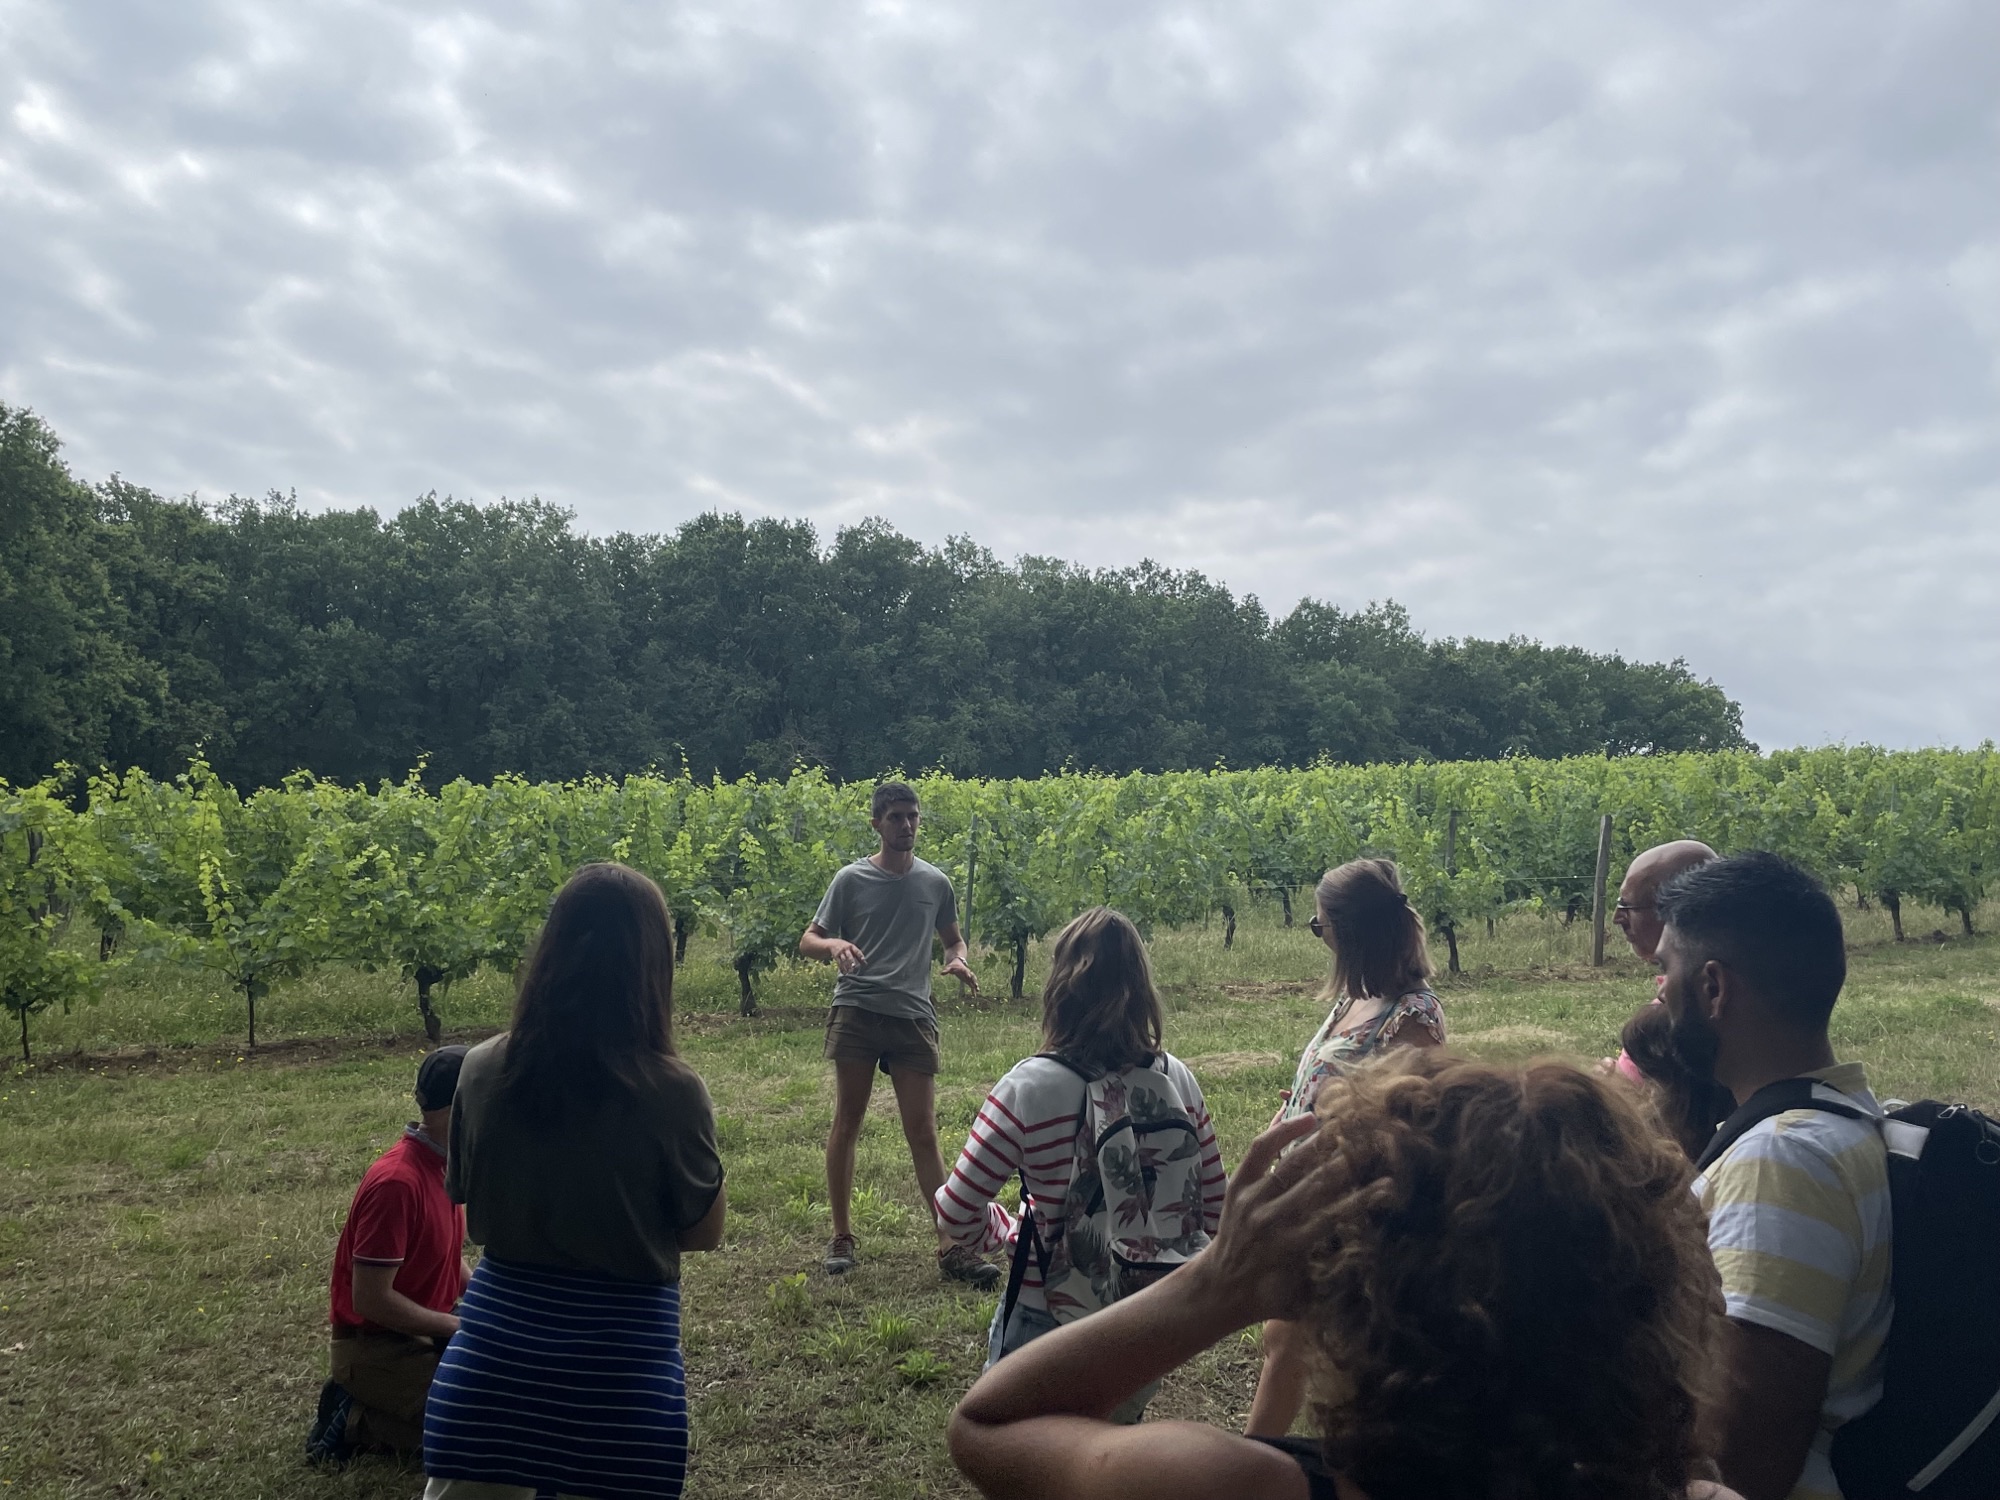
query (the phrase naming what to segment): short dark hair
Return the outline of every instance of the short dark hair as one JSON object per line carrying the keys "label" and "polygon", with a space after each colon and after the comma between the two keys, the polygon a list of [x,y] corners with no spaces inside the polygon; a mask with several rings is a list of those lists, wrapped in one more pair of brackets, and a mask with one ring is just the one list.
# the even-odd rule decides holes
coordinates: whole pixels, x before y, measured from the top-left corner
{"label": "short dark hair", "polygon": [[1705,863],[1681,873],[1663,887],[1657,899],[1660,918],[1703,961],[1715,959],[1739,971],[1784,1020],[1802,1029],[1824,1029],[1846,976],[1844,934],[1838,911],[1824,886],[1813,875],[1784,857],[1765,851],[1752,851]]}
{"label": "short dark hair", "polygon": [[902,781],[890,781],[879,784],[874,790],[871,801],[871,821],[882,816],[885,811],[892,806],[903,803],[918,805],[920,800],[914,788]]}

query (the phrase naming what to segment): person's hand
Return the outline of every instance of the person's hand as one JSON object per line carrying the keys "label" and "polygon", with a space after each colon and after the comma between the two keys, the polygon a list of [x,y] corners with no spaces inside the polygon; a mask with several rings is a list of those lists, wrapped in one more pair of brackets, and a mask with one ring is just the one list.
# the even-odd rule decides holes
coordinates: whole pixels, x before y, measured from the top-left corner
{"label": "person's hand", "polygon": [[865,965],[866,957],[863,951],[853,942],[842,939],[834,939],[829,945],[829,954],[841,974],[848,975],[856,973]]}
{"label": "person's hand", "polygon": [[944,964],[942,972],[957,979],[967,994],[976,998],[979,993],[978,979],[963,957],[955,957]]}
{"label": "person's hand", "polygon": [[1267,1126],[1267,1129],[1274,1127],[1283,1121],[1293,1096],[1293,1092],[1289,1087],[1280,1091],[1280,1104]]}
{"label": "person's hand", "polygon": [[1210,1295],[1227,1301],[1240,1326],[1270,1318],[1295,1319],[1309,1298],[1309,1262],[1319,1236],[1316,1211],[1345,1186],[1345,1168],[1340,1156],[1315,1148],[1310,1141],[1320,1122],[1309,1114],[1274,1126],[1257,1137],[1230,1179],[1217,1235],[1182,1275],[1199,1270],[1198,1284]]}

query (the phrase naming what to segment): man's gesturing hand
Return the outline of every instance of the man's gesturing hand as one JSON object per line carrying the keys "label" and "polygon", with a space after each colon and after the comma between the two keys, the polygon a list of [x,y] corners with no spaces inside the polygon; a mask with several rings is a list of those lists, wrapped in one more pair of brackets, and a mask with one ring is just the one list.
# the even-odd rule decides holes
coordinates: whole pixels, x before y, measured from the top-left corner
{"label": "man's gesturing hand", "polygon": [[977,978],[963,957],[953,957],[943,965],[942,972],[958,979],[966,993],[976,998],[980,992]]}
{"label": "man's gesturing hand", "polygon": [[[1229,1307],[1235,1327],[1270,1318],[1294,1319],[1309,1300],[1311,1254],[1318,1244],[1317,1210],[1343,1189],[1345,1174],[1340,1157],[1316,1148],[1310,1138],[1319,1126],[1316,1118],[1305,1116],[1267,1128],[1253,1143],[1229,1182],[1219,1229],[1213,1241],[1182,1274],[1198,1274],[1203,1292]],[[1282,1153],[1295,1142],[1301,1144],[1287,1156]]]}
{"label": "man's gesturing hand", "polygon": [[828,945],[828,956],[831,957],[840,973],[850,975],[856,973],[864,966],[866,959],[864,952],[853,942],[842,939],[832,939]]}

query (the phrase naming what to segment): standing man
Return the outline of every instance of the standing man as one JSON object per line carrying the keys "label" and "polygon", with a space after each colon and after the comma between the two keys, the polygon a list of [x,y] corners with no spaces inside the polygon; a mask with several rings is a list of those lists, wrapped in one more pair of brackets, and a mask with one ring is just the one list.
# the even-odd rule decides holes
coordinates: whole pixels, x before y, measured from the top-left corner
{"label": "standing man", "polygon": [[[933,932],[944,941],[944,972],[956,977],[969,995],[979,993],[957,917],[954,891],[945,873],[913,854],[920,813],[916,792],[904,782],[887,782],[874,789],[870,821],[881,842],[877,852],[838,871],[798,947],[805,958],[832,962],[838,971],[823,1053],[835,1068],[836,1104],[825,1156],[833,1233],[823,1264],[827,1273],[844,1274],[857,1260],[850,1213],[857,1144],[878,1067],[891,1081],[924,1203],[931,1206],[946,1177],[935,1122],[935,1081],[940,1055],[930,973]],[[988,1288],[999,1280],[999,1268],[939,1236],[938,1265],[943,1276]]]}
{"label": "standing man", "polygon": [[338,1464],[363,1451],[421,1451],[426,1400],[445,1345],[460,1326],[454,1310],[466,1286],[464,1211],[446,1193],[445,1172],[454,1094],[467,1048],[458,1045],[436,1048],[421,1060],[414,1091],[421,1115],[364,1173],[337,1242],[330,1292],[331,1368],[307,1442],[309,1460]]}
{"label": "standing man", "polygon": [[[1830,1460],[1833,1437],[1842,1423],[1867,1413],[1882,1393],[1884,1340],[1891,1321],[1891,1209],[1881,1111],[1860,1063],[1838,1061],[1827,1027],[1847,971],[1841,920],[1829,895],[1812,876],[1775,854],[1752,852],[1700,865],[1664,887],[1659,898],[1666,929],[1659,946],[1674,1051],[1699,1075],[1716,1079],[1755,1122],[1732,1140],[1726,1130],[1698,1161],[1694,1189],[1709,1217],[1709,1239],[1729,1316],[1711,1425],[1721,1480],[1749,1500],[1836,1500],[1841,1493]],[[1842,1111],[1781,1106],[1799,1090]],[[1763,1090],[1782,1083],[1792,1088],[1749,1108]]]}

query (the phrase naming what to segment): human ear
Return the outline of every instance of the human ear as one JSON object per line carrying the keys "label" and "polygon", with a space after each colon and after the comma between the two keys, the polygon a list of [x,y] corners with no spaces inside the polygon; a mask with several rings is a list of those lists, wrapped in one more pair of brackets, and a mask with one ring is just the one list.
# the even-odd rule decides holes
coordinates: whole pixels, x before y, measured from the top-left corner
{"label": "human ear", "polygon": [[1719,1021],[1724,1013],[1736,1000],[1740,986],[1728,967],[1713,958],[1704,962],[1697,976],[1697,994],[1704,1012],[1711,1021]]}

